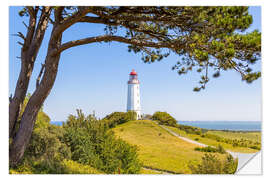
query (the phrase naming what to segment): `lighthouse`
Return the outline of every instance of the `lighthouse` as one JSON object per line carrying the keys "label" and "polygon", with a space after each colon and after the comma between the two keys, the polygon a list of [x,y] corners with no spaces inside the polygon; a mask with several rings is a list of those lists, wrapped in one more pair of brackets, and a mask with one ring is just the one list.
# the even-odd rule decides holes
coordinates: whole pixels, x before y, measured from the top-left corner
{"label": "lighthouse", "polygon": [[137,119],[139,119],[141,118],[141,114],[140,97],[140,93],[138,76],[134,69],[133,69],[131,73],[129,75],[128,88],[127,105],[127,111],[135,111],[137,114]]}

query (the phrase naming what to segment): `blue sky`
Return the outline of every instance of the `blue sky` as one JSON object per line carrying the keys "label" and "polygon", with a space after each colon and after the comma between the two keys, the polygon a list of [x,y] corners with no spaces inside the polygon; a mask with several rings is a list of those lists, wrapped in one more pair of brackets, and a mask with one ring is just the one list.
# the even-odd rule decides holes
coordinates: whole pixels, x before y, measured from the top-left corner
{"label": "blue sky", "polygon": [[[179,120],[196,120],[261,121],[261,79],[249,84],[242,82],[240,75],[233,71],[223,72],[219,78],[210,80],[205,90],[198,93],[192,91],[193,87],[197,86],[199,79],[199,74],[195,72],[180,77],[176,72],[170,69],[177,62],[178,56],[172,55],[162,61],[151,64],[146,64],[141,61],[140,56],[127,51],[127,45],[113,42],[114,43],[100,43],[81,46],[70,49],[64,52],[61,56],[58,75],[53,88],[49,96],[44,103],[44,111],[51,117],[52,121],[66,121],[68,114],[74,114],[78,108],[82,109],[87,114],[95,110],[97,116],[101,118],[110,113],[116,111],[126,111],[127,96],[127,82],[129,72],[134,68],[138,73],[138,77],[141,83],[141,104],[143,113],[147,113],[151,114],[157,111],[166,111]],[[9,91],[13,95],[20,68],[20,60],[15,57],[20,55],[20,46],[16,43],[20,38],[10,35],[9,44],[10,63],[9,66]],[[78,24],[64,33],[63,42],[80,38],[102,34],[104,26],[100,25]],[[14,34],[19,31],[25,33],[25,28],[21,21],[23,20],[27,23],[27,19],[19,17],[17,12],[21,7],[10,7],[10,17],[9,34]],[[50,28],[49,28],[37,59],[28,91],[31,93],[35,90],[35,80],[38,75],[42,62],[44,61]],[[248,32],[258,28],[261,32],[261,11],[259,7],[251,7],[249,11],[253,16],[253,23]],[[260,70],[260,63],[255,65],[255,69]]]}

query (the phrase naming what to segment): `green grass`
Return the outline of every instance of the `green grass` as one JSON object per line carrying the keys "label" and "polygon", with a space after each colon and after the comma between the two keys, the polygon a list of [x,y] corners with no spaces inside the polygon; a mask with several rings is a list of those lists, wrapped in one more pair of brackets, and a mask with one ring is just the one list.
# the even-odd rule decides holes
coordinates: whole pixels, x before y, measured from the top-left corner
{"label": "green grass", "polygon": [[[172,130],[176,133],[184,137],[186,137],[190,139],[195,140],[198,142],[211,146],[216,146],[216,148],[219,144],[221,145],[227,150],[233,151],[234,152],[249,153],[253,153],[259,151],[257,150],[245,147],[233,147],[233,145],[222,142],[218,142],[215,140],[204,137],[202,137],[199,135],[192,134],[188,134],[184,131],[174,127],[166,126],[168,128]],[[239,139],[237,140],[244,139],[255,141],[259,141],[260,143],[261,133],[259,132],[245,132],[219,131],[209,131],[206,133],[213,134],[224,138],[235,139]]]}
{"label": "green grass", "polygon": [[[88,165],[81,164],[77,162],[70,160],[66,160],[66,159],[61,162],[61,164],[63,172],[59,172],[59,173],[64,174],[106,174]],[[29,165],[25,165],[17,169],[10,169],[9,172],[11,174],[44,174],[44,172],[43,172],[38,169],[33,168],[35,167],[30,167]]]}
{"label": "green grass", "polygon": [[209,134],[211,134],[219,136],[226,138],[232,139],[236,139],[240,140],[241,139],[245,139],[253,141],[257,141],[260,142],[261,140],[261,132],[240,132],[234,131],[236,132],[232,131],[211,131],[213,130],[206,132]]}
{"label": "green grass", "polygon": [[[176,137],[170,134],[165,130],[156,124],[149,120],[139,120],[137,121],[131,121],[118,126],[113,129],[116,135],[129,143],[137,146],[138,148],[139,159],[142,161],[143,165],[154,168],[171,171],[178,173],[183,173],[187,174],[192,173],[188,167],[189,163],[197,164],[197,163],[201,162],[201,158],[204,153],[202,152],[195,151],[194,148],[199,146],[187,142]],[[217,153],[214,153],[219,157],[224,156]]]}

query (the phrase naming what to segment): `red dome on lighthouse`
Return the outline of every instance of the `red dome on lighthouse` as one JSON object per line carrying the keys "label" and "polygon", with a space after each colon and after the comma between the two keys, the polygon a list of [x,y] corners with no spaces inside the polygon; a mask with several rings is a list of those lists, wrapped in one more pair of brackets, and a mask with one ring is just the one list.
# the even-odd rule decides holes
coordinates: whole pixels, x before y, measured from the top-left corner
{"label": "red dome on lighthouse", "polygon": [[131,75],[137,75],[137,74],[133,68],[132,71],[130,74]]}

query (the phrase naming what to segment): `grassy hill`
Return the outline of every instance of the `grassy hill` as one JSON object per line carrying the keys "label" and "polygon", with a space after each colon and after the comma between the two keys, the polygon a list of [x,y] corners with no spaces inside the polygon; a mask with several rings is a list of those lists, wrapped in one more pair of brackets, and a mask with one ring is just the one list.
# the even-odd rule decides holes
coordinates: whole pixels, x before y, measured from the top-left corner
{"label": "grassy hill", "polygon": [[[218,142],[217,140],[206,137],[208,136],[203,137],[199,135],[193,134],[189,134],[184,131],[174,127],[169,126],[165,126],[170,129],[176,133],[184,137],[186,137],[190,139],[198,141],[198,142],[212,146],[218,146],[219,144],[223,146],[225,149],[236,152],[247,153],[253,153],[258,151],[257,149],[253,149],[245,147],[234,146],[231,144],[226,143],[222,142]],[[209,131],[205,134],[209,135],[213,135],[228,139],[233,139],[240,140],[242,139],[250,141],[254,143],[257,142],[261,143],[261,133],[259,132],[243,132],[223,131]]]}
{"label": "grassy hill", "polygon": [[[138,147],[139,158],[142,162],[144,167],[163,170],[172,171],[176,173],[183,173],[187,174],[191,172],[188,166],[190,163],[195,164],[199,163],[204,153],[203,152],[195,151],[194,148],[199,146],[187,142],[176,137],[170,134],[165,130],[153,122],[149,120],[140,120],[138,121],[131,121],[120,125],[113,129],[113,130],[118,137]],[[217,153],[214,153],[221,158],[225,156]],[[148,172],[147,170],[142,170],[142,174]]]}

